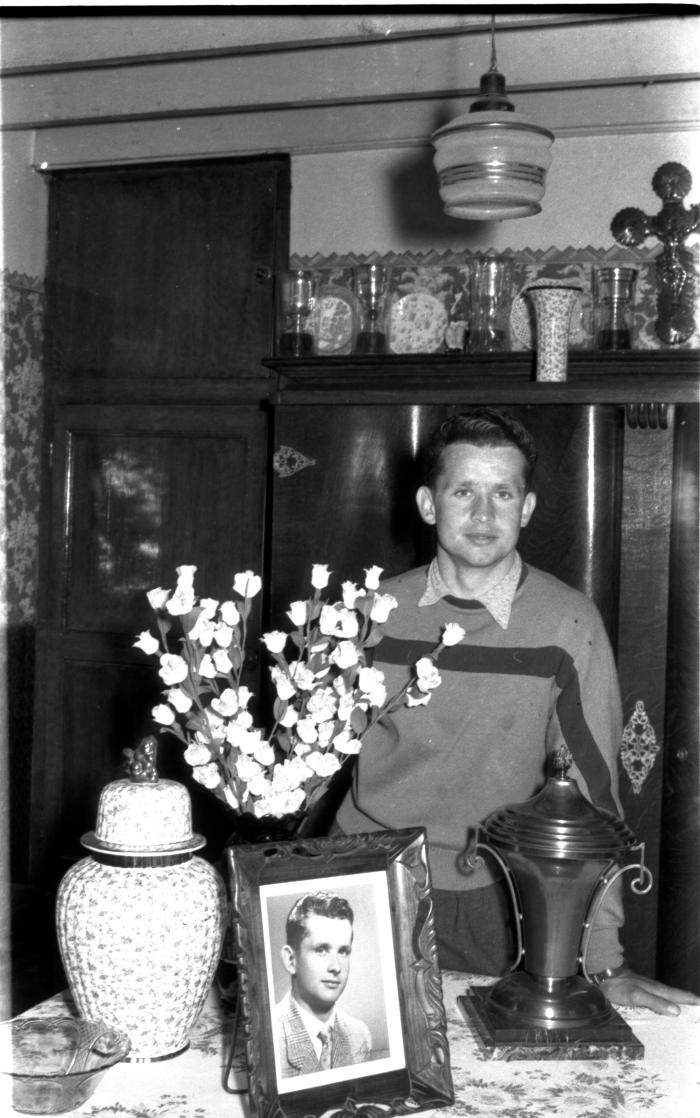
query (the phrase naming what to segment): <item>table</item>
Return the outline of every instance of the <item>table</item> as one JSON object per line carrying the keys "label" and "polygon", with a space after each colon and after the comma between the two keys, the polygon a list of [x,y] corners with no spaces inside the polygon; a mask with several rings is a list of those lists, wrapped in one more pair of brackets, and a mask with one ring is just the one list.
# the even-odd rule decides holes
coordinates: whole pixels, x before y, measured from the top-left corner
{"label": "table", "polygon": [[[700,1007],[684,1006],[678,1018],[661,1017],[646,1009],[622,1009],[622,1013],[645,1048],[645,1058],[567,1061],[532,1060],[504,1061],[484,1057],[456,1001],[470,983],[484,984],[485,978],[443,971],[443,998],[447,1017],[451,1067],[456,1100],[453,1106],[423,1113],[434,1118],[697,1118],[700,1114]],[[213,988],[192,1033],[190,1048],[177,1057],[157,1063],[123,1063],[110,1070],[90,1098],[75,1114],[86,1118],[248,1118],[247,1096],[226,1093],[222,1083],[234,1025],[234,1014]],[[68,993],[53,996],[28,1013],[46,1016],[75,1012]],[[235,1055],[230,1086],[246,1086],[245,1061],[242,1047]]]}

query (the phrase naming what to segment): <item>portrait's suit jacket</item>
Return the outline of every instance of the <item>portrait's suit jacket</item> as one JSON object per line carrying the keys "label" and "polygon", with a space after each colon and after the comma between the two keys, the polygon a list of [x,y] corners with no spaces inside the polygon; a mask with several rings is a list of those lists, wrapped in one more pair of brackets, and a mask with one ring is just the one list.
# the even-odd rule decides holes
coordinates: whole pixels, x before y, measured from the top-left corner
{"label": "portrait's suit jacket", "polygon": [[[309,1035],[290,993],[276,1007],[274,1016],[275,1038],[280,1060],[282,1078],[320,1071],[319,1061]],[[336,1009],[331,1051],[331,1067],[335,1068],[364,1062],[371,1058],[372,1039],[369,1029],[364,1022]]]}

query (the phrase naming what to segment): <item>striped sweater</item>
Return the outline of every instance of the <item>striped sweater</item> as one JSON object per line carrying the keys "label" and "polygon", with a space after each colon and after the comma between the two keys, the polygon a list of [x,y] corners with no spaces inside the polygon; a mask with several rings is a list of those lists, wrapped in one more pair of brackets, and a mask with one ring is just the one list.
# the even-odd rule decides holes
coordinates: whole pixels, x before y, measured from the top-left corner
{"label": "striped sweater", "polygon": [[[434,605],[417,606],[425,587],[426,571],[424,566],[382,583],[382,592],[394,594],[399,604],[384,627],[385,636],[375,650],[374,665],[384,672],[389,696],[405,683],[410,665],[434,649],[447,622],[457,622],[467,633],[461,644],[444,649],[437,664],[442,680],[426,706],[400,709],[367,734],[357,764],[354,786],[338,810],[337,823],[345,833],[425,826],[433,887],[461,891],[488,885],[500,874],[490,857],[478,870],[465,872],[461,856],[478,823],[495,809],[531,798],[546,780],[546,757],[565,743],[575,759],[570,773],[586,796],[601,809],[618,812],[616,759],[622,728],[619,688],[612,650],[598,610],[588,598],[551,575],[524,564],[507,631],[501,628],[482,604],[446,596]],[[588,969],[617,965],[622,956],[614,933],[600,953],[592,939]],[[604,905],[598,923],[617,925],[623,920],[618,896]]]}

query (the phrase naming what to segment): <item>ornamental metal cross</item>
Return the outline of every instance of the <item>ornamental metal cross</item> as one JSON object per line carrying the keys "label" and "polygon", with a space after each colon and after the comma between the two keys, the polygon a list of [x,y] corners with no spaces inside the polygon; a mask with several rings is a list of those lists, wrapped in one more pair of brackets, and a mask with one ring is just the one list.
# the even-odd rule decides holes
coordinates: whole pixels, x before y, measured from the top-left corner
{"label": "ornamental metal cross", "polygon": [[691,191],[692,179],[687,169],[679,163],[669,162],[659,167],[652,178],[652,189],[663,201],[662,210],[656,216],[648,216],[639,209],[631,207],[620,210],[611,221],[611,231],[616,240],[623,245],[639,245],[650,235],[654,235],[662,242],[662,251],[656,259],[657,317],[655,324],[656,334],[667,344],[674,345],[685,341],[695,330],[694,310],[696,286],[693,253],[682,246],[686,238],[700,227],[700,205],[683,206],[683,198]]}

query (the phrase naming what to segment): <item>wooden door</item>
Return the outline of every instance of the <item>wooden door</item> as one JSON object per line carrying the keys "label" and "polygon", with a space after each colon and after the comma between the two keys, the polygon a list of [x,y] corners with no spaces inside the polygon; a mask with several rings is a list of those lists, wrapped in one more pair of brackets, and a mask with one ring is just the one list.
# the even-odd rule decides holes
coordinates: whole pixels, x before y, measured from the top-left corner
{"label": "wooden door", "polygon": [[[52,534],[49,542],[51,574],[40,631],[38,666],[39,691],[34,748],[32,870],[34,877],[50,884],[80,852],[79,835],[94,827],[99,790],[110,780],[122,776],[122,749],[134,746],[143,734],[154,731],[149,710],[158,697],[157,661],[132,648],[136,635],[153,623],[146,590],[174,585],[176,566],[185,563],[197,565],[196,585],[205,596],[227,598],[236,570],[260,570],[265,479],[265,415],[260,407],[98,406],[65,406],[56,417],[53,445]],[[179,777],[181,749],[173,738],[161,747],[161,772]],[[196,823],[208,833],[208,802],[202,801]],[[257,614],[251,622],[252,648],[261,623]],[[257,665],[252,662],[249,686],[257,690]]]}

